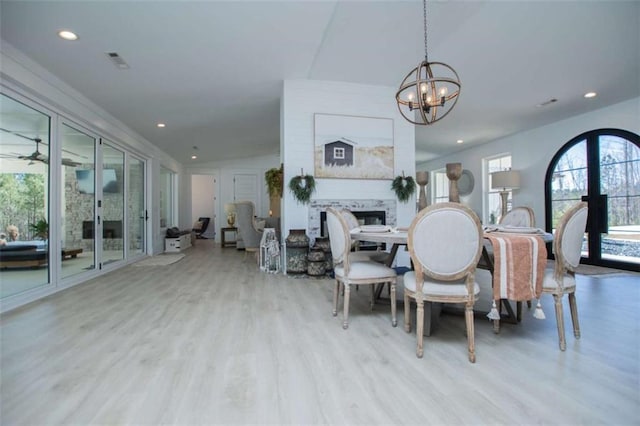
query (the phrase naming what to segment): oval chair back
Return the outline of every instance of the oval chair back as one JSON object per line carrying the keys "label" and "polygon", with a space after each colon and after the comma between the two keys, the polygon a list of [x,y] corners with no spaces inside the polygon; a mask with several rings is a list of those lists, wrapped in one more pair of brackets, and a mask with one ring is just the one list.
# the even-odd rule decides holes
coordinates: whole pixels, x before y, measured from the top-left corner
{"label": "oval chair back", "polygon": [[408,246],[417,271],[419,266],[423,273],[435,279],[449,281],[457,280],[475,271],[482,248],[483,231],[477,215],[470,209],[458,203],[438,203],[423,209],[413,221],[408,232]]}
{"label": "oval chair back", "polygon": [[347,262],[347,257],[351,247],[348,225],[347,224],[340,212],[332,208],[328,208],[326,214],[327,212],[326,222],[330,240],[330,244],[334,265],[346,264],[343,266],[348,267]]}
{"label": "oval chair back", "polygon": [[535,218],[533,210],[528,207],[520,206],[514,208],[501,218],[499,224],[502,225],[524,227],[535,227]]}
{"label": "oval chair back", "polygon": [[587,202],[580,202],[574,206],[564,214],[558,226],[554,240],[554,253],[557,257],[556,262],[568,270],[575,271],[580,262],[582,245],[585,231],[588,213]]}

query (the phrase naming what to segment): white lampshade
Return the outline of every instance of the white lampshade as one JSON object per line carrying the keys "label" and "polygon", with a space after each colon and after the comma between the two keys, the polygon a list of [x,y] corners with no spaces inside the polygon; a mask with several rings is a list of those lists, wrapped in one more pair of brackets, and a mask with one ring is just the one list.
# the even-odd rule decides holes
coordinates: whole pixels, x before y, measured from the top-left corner
{"label": "white lampshade", "polygon": [[511,170],[505,170],[507,171],[502,171],[491,173],[491,189],[516,189],[520,187],[520,177],[519,172]]}
{"label": "white lampshade", "polygon": [[224,207],[225,212],[227,215],[231,214],[235,214],[235,204],[233,203],[226,203]]}

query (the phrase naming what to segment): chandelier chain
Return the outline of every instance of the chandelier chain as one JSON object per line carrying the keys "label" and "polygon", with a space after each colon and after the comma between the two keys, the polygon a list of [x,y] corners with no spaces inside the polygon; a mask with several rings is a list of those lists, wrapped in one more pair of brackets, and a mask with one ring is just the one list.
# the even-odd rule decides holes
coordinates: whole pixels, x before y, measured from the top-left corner
{"label": "chandelier chain", "polygon": [[425,61],[428,62],[428,55],[427,44],[428,46],[427,39],[427,26],[426,5],[426,0],[423,0],[423,12],[424,32],[424,36],[425,56]]}

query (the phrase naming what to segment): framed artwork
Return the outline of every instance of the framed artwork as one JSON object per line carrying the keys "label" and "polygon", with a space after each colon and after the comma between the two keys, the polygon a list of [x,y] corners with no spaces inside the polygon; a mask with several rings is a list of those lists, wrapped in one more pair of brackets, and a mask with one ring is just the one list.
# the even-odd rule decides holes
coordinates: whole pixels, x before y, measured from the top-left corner
{"label": "framed artwork", "polygon": [[316,113],[314,117],[314,154],[315,178],[370,179],[393,179],[394,167],[393,119],[324,114]]}

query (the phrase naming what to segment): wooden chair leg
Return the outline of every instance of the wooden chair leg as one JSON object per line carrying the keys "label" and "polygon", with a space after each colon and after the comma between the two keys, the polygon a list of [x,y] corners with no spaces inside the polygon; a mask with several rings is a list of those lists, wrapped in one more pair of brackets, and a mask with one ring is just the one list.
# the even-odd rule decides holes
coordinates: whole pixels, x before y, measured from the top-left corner
{"label": "wooden chair leg", "polygon": [[570,293],[568,296],[572,321],[573,325],[575,339],[580,339],[580,332],[576,300],[575,293]]}
{"label": "wooden chair leg", "polygon": [[405,330],[407,333],[411,332],[410,315],[410,308],[411,310],[410,299],[405,289],[404,296],[404,326]]}
{"label": "wooden chair leg", "polygon": [[562,295],[554,294],[555,308],[559,341],[559,346],[561,351],[565,351],[566,347],[565,333],[564,326],[563,314],[562,299]]}
{"label": "wooden chair leg", "polygon": [[338,301],[340,289],[341,286],[339,281],[336,279],[334,287],[333,302],[333,310],[332,312],[333,316],[337,316]]}
{"label": "wooden chair leg", "polygon": [[373,285],[369,285],[370,289],[370,308],[372,311],[374,307],[375,289],[375,284],[371,284]]}
{"label": "wooden chair leg", "polygon": [[391,282],[390,285],[391,310],[392,322],[392,326],[395,327],[397,326],[397,314],[396,287],[396,282]]}
{"label": "wooden chair leg", "polygon": [[470,363],[475,363],[476,359],[475,351],[474,332],[474,322],[473,303],[471,302],[466,304],[465,314],[467,334],[468,344],[468,353]]}
{"label": "wooden chair leg", "polygon": [[344,299],[343,304],[344,302],[343,315],[343,329],[347,330],[348,326],[349,307],[350,297],[350,287],[351,286],[346,283],[343,284],[344,288]]}
{"label": "wooden chair leg", "polygon": [[424,350],[423,348],[423,344],[424,312],[424,301],[420,297],[416,300],[417,306],[416,333],[417,335],[417,349],[416,354],[418,358],[422,358]]}

